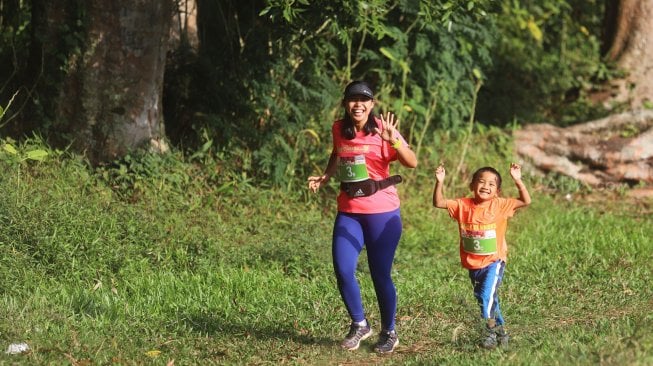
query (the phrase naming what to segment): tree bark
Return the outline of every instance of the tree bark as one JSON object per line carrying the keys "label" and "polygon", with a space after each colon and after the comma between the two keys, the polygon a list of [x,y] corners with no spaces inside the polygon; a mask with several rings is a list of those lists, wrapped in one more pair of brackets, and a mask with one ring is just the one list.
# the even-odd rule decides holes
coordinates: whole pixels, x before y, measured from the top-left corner
{"label": "tree bark", "polygon": [[197,18],[198,5],[196,0],[178,0],[175,9],[172,22],[171,33],[171,48],[184,47],[189,47],[197,53],[199,46],[199,40]]}
{"label": "tree bark", "polygon": [[610,103],[625,103],[632,109],[637,109],[653,101],[653,1],[627,0],[620,0],[614,12],[615,20],[615,25],[611,28],[614,33],[606,38],[612,41],[605,57],[610,61],[614,61],[619,68],[627,72],[626,77],[611,81],[613,93]]}
{"label": "tree bark", "polygon": [[[121,157],[136,148],[149,147],[157,151],[166,151],[164,127],[162,113],[162,90],[166,56],[174,2],[170,0],[124,0],[104,1],[95,0],[85,2],[85,31],[82,51],[78,58],[67,61],[69,68],[64,81],[56,114],[72,138],[72,148],[83,153],[94,163],[106,161]],[[56,0],[47,6],[60,6]]]}

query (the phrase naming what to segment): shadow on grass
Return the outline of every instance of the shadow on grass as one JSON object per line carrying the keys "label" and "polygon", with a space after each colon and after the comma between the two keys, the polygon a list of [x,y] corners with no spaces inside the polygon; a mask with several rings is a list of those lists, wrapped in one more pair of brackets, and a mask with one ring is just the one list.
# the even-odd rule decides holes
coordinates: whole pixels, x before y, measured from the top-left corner
{"label": "shadow on grass", "polygon": [[237,324],[229,322],[228,319],[211,316],[204,314],[182,314],[180,318],[185,322],[188,327],[199,333],[214,335],[216,334],[229,335],[240,338],[248,338],[252,337],[261,340],[277,340],[290,341],[306,345],[332,346],[338,343],[334,338],[318,337],[302,333],[308,333],[308,331],[300,329],[296,329],[292,324],[284,323],[280,323],[278,327],[263,326],[256,324]]}

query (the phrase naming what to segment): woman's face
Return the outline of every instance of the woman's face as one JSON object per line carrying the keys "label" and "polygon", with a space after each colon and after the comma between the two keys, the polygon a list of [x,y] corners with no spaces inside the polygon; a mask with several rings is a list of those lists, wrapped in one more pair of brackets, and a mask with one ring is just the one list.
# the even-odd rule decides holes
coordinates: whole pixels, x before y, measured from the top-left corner
{"label": "woman's face", "polygon": [[364,125],[373,109],[374,105],[374,100],[364,96],[353,96],[346,99],[344,103],[346,111],[357,126],[361,126]]}

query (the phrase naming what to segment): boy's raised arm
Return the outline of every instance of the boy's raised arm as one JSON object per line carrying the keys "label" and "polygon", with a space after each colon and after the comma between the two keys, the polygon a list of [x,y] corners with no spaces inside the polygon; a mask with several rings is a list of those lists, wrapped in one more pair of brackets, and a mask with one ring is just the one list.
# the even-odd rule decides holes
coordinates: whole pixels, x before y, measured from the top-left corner
{"label": "boy's raised arm", "polygon": [[519,192],[519,196],[518,200],[522,203],[517,207],[522,207],[530,205],[531,201],[530,195],[526,187],[521,178],[521,166],[515,163],[511,163],[510,170],[510,174],[512,178],[516,185]]}
{"label": "boy's raised arm", "polygon": [[445,198],[443,192],[443,183],[446,173],[444,166],[441,164],[435,171],[436,180],[434,188],[433,197],[433,206],[439,208],[446,209],[447,207]]}

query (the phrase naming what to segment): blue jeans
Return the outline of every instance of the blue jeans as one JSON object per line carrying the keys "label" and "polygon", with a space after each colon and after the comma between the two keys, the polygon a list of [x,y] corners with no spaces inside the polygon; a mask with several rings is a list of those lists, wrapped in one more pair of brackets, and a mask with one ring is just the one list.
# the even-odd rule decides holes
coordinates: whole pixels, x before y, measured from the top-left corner
{"label": "blue jeans", "polygon": [[355,275],[359,255],[365,245],[369,268],[376,294],[380,312],[383,330],[394,330],[397,301],[396,289],[391,277],[391,270],[395,253],[402,231],[402,223],[399,209],[390,212],[374,214],[355,214],[339,212],[336,217],[333,231],[332,252],[334,269],[340,293],[352,321],[358,322],[365,319],[365,314],[362,303],[360,288]]}

